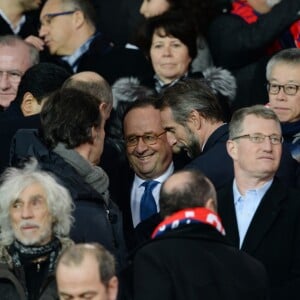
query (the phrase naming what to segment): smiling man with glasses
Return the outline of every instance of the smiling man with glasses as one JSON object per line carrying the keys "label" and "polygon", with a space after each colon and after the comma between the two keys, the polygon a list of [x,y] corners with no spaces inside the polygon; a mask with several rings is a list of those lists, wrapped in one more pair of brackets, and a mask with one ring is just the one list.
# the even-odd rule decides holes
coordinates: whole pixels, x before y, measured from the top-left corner
{"label": "smiling man with glasses", "polygon": [[218,210],[224,226],[227,239],[234,245],[262,262],[266,268],[270,283],[271,291],[271,300],[283,299],[294,299],[294,295],[300,295],[300,258],[298,254],[300,250],[300,201],[300,193],[285,186],[275,175],[279,167],[282,151],[282,138],[280,122],[275,113],[270,108],[260,105],[239,109],[233,114],[229,129],[229,139],[227,143],[227,150],[233,161],[234,167],[234,180],[218,191]]}
{"label": "smiling man with glasses", "polygon": [[47,0],[42,9],[40,16],[40,20],[41,26],[39,31],[39,35],[44,41],[46,46],[49,50],[50,54],[58,56],[60,62],[65,63],[71,68],[73,72],[77,72],[80,65],[84,63],[84,56],[88,57],[92,56],[96,58],[108,52],[111,48],[112,44],[105,39],[101,33],[96,30],[95,11],[91,1],[89,0]]}
{"label": "smiling man with glasses", "polygon": [[293,158],[300,162],[300,93],[299,89],[300,85],[300,48],[292,48],[290,49],[282,50],[272,57],[268,63],[267,68],[266,75],[268,82],[267,88],[269,96],[269,101],[268,105],[276,114],[281,122],[282,131],[285,143],[287,144],[290,149]]}
{"label": "smiling man with glasses", "polygon": [[[128,185],[123,197],[119,200],[121,209],[123,210],[125,229],[128,240],[130,246],[133,227],[135,227],[142,221],[149,220],[150,217],[155,216],[159,210],[159,193],[161,185],[174,171],[174,165],[172,159],[172,150],[167,138],[166,132],[163,128],[161,122],[160,110],[154,107],[154,99],[148,98],[142,100],[138,100],[132,103],[127,109],[124,115],[123,122],[123,129],[124,139],[128,161],[134,172],[130,177],[123,180],[128,181]],[[149,237],[153,231],[150,230]]]}

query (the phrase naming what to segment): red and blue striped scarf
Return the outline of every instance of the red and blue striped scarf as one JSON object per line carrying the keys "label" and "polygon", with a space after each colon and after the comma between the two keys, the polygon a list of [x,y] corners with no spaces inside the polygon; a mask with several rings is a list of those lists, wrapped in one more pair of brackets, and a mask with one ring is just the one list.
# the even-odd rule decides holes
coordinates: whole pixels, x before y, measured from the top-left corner
{"label": "red and blue striped scarf", "polygon": [[151,237],[155,238],[169,231],[186,225],[198,223],[203,223],[212,226],[217,230],[223,235],[225,235],[225,231],[223,227],[220,219],[218,215],[214,212],[206,208],[200,207],[195,208],[189,208],[181,210],[165,218],[156,228],[153,233]]}

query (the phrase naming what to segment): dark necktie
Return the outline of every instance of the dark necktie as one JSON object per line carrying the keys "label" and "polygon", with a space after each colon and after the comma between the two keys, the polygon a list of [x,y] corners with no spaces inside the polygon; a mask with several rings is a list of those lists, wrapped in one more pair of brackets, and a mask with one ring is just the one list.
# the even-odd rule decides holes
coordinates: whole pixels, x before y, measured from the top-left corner
{"label": "dark necktie", "polygon": [[153,195],[152,192],[155,187],[160,182],[152,180],[148,180],[150,181],[146,181],[141,185],[145,187],[145,189],[141,199],[140,208],[140,217],[141,221],[142,221],[148,218],[154,214],[157,213],[157,208],[155,200]]}

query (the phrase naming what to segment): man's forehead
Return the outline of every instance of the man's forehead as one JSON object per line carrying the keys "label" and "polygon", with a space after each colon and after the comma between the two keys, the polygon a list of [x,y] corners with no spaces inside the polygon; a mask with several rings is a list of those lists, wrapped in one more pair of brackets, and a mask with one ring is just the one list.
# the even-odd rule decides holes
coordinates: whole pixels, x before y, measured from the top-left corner
{"label": "man's forehead", "polygon": [[49,0],[47,1],[46,1],[41,11],[40,18],[41,19],[46,15],[44,14],[55,13],[60,12],[57,10],[60,10],[62,8],[63,4],[60,0]]}

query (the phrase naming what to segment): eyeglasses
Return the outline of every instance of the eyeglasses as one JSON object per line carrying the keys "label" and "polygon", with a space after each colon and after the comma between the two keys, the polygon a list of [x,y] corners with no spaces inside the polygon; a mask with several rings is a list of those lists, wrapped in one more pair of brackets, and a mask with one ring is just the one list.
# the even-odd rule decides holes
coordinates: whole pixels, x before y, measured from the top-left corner
{"label": "eyeglasses", "polygon": [[60,16],[69,15],[74,13],[78,10],[73,10],[69,11],[65,11],[57,13],[53,13],[45,14],[42,19],[41,24],[41,26],[47,26],[51,25],[51,23],[53,19],[54,18],[58,16]]}
{"label": "eyeglasses", "polygon": [[259,144],[264,142],[266,137],[268,137],[272,145],[277,145],[283,143],[283,137],[278,135],[272,134],[274,135],[265,135],[260,133],[257,133],[253,134],[249,134],[238,136],[230,139],[233,140],[244,138],[246,138],[250,140],[252,142],[256,144]]}
{"label": "eyeglasses", "polygon": [[267,85],[267,89],[269,93],[273,95],[277,95],[279,92],[281,88],[282,88],[285,94],[288,95],[294,95],[298,92],[299,88],[299,85],[293,84],[287,84],[283,85],[268,83]]}
{"label": "eyeglasses", "polygon": [[23,74],[22,72],[16,70],[12,70],[4,71],[0,70],[0,80],[2,80],[2,78],[6,75],[8,80],[11,82],[16,83],[20,82],[21,78],[22,78]]}
{"label": "eyeglasses", "polygon": [[125,142],[128,147],[132,147],[137,145],[139,141],[140,137],[146,145],[152,145],[156,144],[159,137],[166,133],[166,131],[161,132],[163,133],[157,134],[148,134],[137,136],[131,136],[125,139]]}

